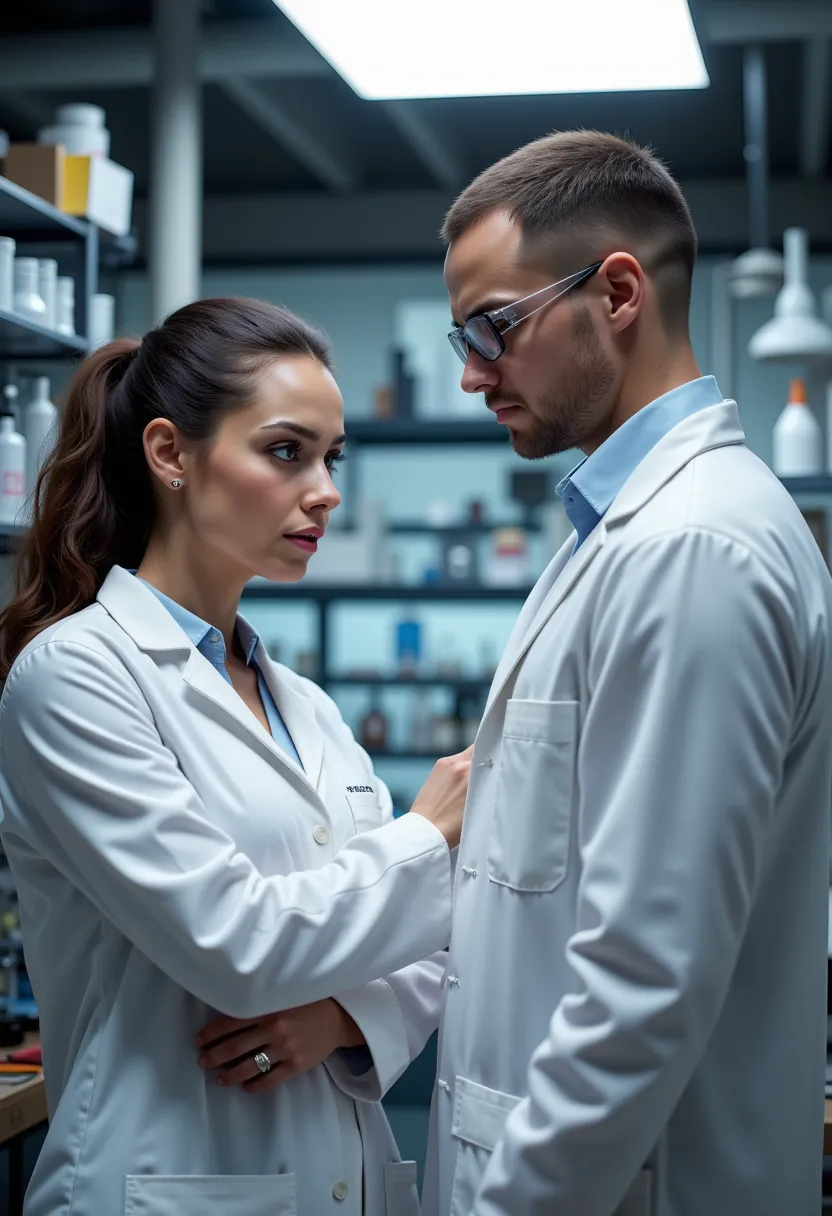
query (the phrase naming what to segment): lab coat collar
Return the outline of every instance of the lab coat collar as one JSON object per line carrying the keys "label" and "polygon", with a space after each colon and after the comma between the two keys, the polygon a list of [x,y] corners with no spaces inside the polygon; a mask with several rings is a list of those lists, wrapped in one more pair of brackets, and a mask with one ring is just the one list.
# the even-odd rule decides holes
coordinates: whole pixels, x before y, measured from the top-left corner
{"label": "lab coat collar", "polygon": [[705,408],[682,421],[660,440],[639,465],[625,484],[606,514],[579,549],[573,553],[575,534],[571,535],[539,580],[520,615],[494,679],[485,710],[487,715],[517,666],[545,624],[606,543],[609,532],[621,525],[634,515],[693,458],[713,448],[744,444],[745,438],[735,401],[726,400],[720,404]]}
{"label": "lab coat collar", "polygon": [[605,522],[608,530],[623,523],[635,514],[670,480],[695,457],[718,447],[745,444],[745,435],[740,421],[736,401],[726,400],[718,404],[704,408],[679,423],[661,439],[636,468],[615,499],[605,517]]}
{"label": "lab coat collar", "polygon": [[[143,652],[153,655],[180,655],[182,678],[195,692],[206,698],[246,730],[250,739],[285,771],[317,790],[322,770],[323,752],[321,734],[312,700],[273,665],[259,639],[255,651],[256,661],[281,713],[303,764],[303,770],[278,746],[228,682],[195,647],[184,631],[150,589],[123,568],[115,565],[107,576],[97,596],[99,602]],[[254,635],[252,627],[242,618],[237,618],[245,637]]]}
{"label": "lab coat collar", "polygon": [[108,573],[97,595],[97,600],[132,639],[141,650],[150,653],[190,653],[195,647],[184,630],[150,588],[124,568],[116,565]]}
{"label": "lab coat collar", "polygon": [[[312,698],[298,686],[297,677],[293,678],[290,672],[270,659],[262,642],[259,638],[252,657],[259,668],[277,706],[301,760],[304,776],[316,790],[319,785],[323,763],[323,735]],[[293,769],[298,767],[292,762]]]}

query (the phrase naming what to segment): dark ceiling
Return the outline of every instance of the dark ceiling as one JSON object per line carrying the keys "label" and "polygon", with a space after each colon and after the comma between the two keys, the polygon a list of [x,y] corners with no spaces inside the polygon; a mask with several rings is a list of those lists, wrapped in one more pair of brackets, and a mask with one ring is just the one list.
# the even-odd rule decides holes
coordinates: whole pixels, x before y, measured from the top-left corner
{"label": "dark ceiling", "polygon": [[[742,48],[739,44],[709,45],[706,34],[708,13],[725,0],[696,0],[694,10],[711,79],[711,88],[693,92],[439,100],[410,103],[419,121],[455,153],[466,177],[520,145],[551,130],[582,126],[625,132],[657,149],[681,181],[743,177]],[[355,169],[352,190],[428,189],[436,185],[436,171],[396,124],[384,104],[363,101],[333,72],[291,81],[291,117],[313,113],[324,126],[326,138]],[[241,106],[230,90],[221,81],[204,87],[205,185],[207,195],[328,191],[333,185]],[[16,139],[30,138],[58,101],[87,100],[104,106],[112,136],[112,156],[135,172],[137,195],[146,194],[149,164],[150,90],[147,86],[46,88],[4,90],[0,74],[0,124]],[[148,26],[151,18],[151,0],[31,0],[26,4],[4,4],[0,16],[0,53],[5,39],[36,33]],[[799,178],[804,44],[796,41],[768,41],[770,164],[774,178]],[[205,23],[251,20],[273,24],[276,36],[294,46],[301,37],[271,0],[213,0],[205,6]],[[267,106],[286,107],[286,82],[258,79],[255,86]],[[747,7],[751,30],[754,10],[762,0],[731,0],[732,8]],[[829,176],[830,147],[824,146],[820,176]],[[829,6],[830,0],[814,0],[818,7]],[[781,0],[784,9],[798,0]],[[812,0],[799,0],[803,10]]]}

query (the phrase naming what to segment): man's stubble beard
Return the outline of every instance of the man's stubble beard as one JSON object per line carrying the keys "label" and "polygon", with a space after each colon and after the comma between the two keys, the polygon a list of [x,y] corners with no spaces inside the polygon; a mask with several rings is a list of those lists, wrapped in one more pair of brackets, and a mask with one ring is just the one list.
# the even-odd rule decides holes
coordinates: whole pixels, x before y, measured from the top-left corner
{"label": "man's stubble beard", "polygon": [[536,460],[583,446],[597,432],[603,412],[602,408],[615,379],[613,366],[604,353],[587,309],[576,308],[570,365],[566,378],[543,400],[533,416],[533,426],[524,432],[511,435],[512,447],[522,459]]}

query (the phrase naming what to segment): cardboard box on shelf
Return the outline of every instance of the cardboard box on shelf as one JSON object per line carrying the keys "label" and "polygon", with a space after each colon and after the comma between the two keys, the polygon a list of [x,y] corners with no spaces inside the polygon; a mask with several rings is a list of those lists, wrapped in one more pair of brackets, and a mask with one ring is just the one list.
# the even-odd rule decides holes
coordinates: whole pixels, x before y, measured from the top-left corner
{"label": "cardboard box on shelf", "polygon": [[114,235],[125,236],[129,234],[131,226],[133,175],[130,171],[102,156],[66,155],[65,160],[63,210],[70,214],[85,218]]}
{"label": "cardboard box on shelf", "polygon": [[66,156],[63,147],[33,143],[11,143],[3,163],[4,177],[57,207],[62,208],[64,199]]}

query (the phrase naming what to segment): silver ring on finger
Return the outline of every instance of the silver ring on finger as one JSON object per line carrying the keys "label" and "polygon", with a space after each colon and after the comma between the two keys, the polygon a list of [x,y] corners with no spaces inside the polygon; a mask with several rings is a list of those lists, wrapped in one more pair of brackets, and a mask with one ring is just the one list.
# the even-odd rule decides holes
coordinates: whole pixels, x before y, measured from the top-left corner
{"label": "silver ring on finger", "polygon": [[260,1073],[264,1075],[270,1072],[273,1066],[269,1056],[263,1051],[259,1051],[253,1056],[254,1062]]}

